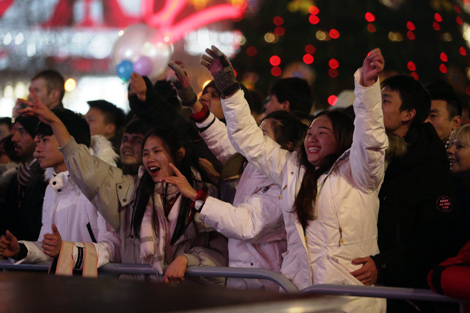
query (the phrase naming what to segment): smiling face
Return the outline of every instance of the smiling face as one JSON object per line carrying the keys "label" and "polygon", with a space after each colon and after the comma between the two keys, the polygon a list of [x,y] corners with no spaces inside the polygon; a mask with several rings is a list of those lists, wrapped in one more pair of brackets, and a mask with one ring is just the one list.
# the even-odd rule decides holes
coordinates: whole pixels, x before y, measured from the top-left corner
{"label": "smiling face", "polygon": [[173,170],[169,167],[169,163],[174,164],[174,161],[166,147],[163,142],[159,137],[155,136],[149,136],[145,142],[142,154],[142,158],[143,164],[145,168],[152,178],[155,183],[160,182],[164,178],[175,174]]}
{"label": "smiling face", "polygon": [[36,147],[34,155],[37,159],[41,168],[53,167],[56,173],[59,173],[67,170],[62,153],[58,149],[59,145],[54,135],[47,136],[45,135],[38,135],[35,137]]}
{"label": "smiling face", "polygon": [[314,120],[310,126],[307,132],[304,142],[304,146],[307,156],[309,162],[316,167],[319,167],[326,156],[337,153],[337,141],[334,134],[332,124],[329,118],[323,115],[321,115]]}
{"label": "smiling face", "polygon": [[124,133],[122,137],[120,149],[120,153],[121,163],[128,166],[134,166],[132,165],[138,166],[142,164],[142,145],[145,135],[137,133],[133,134],[129,133]]}
{"label": "smiling face", "polygon": [[202,95],[201,95],[199,100],[201,104],[209,106],[208,107],[210,112],[214,114],[218,119],[224,119],[224,114],[222,109],[220,97],[218,94],[216,89],[210,86],[207,86],[203,91]]}
{"label": "smiling face", "polygon": [[456,173],[470,170],[470,147],[466,145],[460,140],[458,138],[453,141],[452,145],[447,149],[447,151],[451,167],[451,172]]}

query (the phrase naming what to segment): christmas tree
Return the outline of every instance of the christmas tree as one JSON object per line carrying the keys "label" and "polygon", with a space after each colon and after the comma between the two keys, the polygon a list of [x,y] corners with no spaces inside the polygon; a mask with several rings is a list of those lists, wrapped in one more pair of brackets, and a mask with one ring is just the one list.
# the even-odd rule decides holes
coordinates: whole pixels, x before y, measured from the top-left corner
{"label": "christmas tree", "polygon": [[389,74],[396,73],[409,74],[420,80],[425,85],[437,79],[443,79],[452,85],[457,94],[463,98],[470,94],[469,79],[469,49],[465,34],[470,18],[470,1],[444,0],[417,1],[405,0],[295,0],[291,1],[272,0],[259,2],[248,7],[246,18],[236,23],[235,28],[243,34],[245,39],[239,53],[233,58],[232,62],[241,80],[247,85],[263,92],[279,77],[298,76],[306,78],[312,85],[316,101],[316,109],[322,109],[335,103],[336,97],[343,89],[353,89],[353,73],[360,66],[367,52],[376,47],[381,49],[386,61],[385,67]]}

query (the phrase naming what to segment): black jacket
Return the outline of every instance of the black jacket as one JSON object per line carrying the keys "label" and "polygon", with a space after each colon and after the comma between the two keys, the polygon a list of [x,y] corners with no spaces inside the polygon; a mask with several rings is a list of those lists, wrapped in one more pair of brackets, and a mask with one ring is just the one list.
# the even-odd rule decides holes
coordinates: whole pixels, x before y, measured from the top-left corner
{"label": "black jacket", "polygon": [[29,186],[25,187],[19,186],[16,175],[13,178],[9,186],[3,203],[0,203],[0,233],[4,234],[7,229],[19,240],[37,241],[42,225],[42,208],[45,191],[47,184],[44,178],[42,170],[37,172]]}
{"label": "black jacket", "polygon": [[386,171],[384,181],[379,194],[380,206],[378,221],[378,242],[380,253],[373,257],[379,269],[379,283],[389,286],[396,286],[418,288],[427,288],[426,276],[434,265],[457,253],[459,248],[458,213],[454,200],[454,192],[451,180],[448,159],[443,145],[432,125],[428,123],[412,126],[405,138],[407,145],[407,152],[404,156],[393,158]]}

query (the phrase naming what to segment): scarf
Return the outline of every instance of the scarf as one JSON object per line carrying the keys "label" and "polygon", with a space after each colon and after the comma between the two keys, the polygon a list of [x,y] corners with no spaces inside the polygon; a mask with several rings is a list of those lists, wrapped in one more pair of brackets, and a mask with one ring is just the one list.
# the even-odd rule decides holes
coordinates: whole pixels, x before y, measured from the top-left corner
{"label": "scarf", "polygon": [[[140,233],[140,257],[143,264],[151,264],[153,268],[157,273],[162,274],[165,261],[165,253],[171,253],[172,249],[170,244],[171,236],[175,228],[179,211],[179,207],[181,200],[178,189],[176,187],[166,183],[157,183],[155,186],[155,192],[150,198],[143,217]],[[165,205],[168,205],[169,213],[167,218],[165,214]]]}

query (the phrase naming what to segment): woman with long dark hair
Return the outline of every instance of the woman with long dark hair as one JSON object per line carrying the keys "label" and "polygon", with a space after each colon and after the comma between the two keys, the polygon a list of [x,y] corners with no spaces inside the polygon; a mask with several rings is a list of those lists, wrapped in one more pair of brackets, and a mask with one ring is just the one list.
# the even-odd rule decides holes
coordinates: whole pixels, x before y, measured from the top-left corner
{"label": "woman with long dark hair", "polygon": [[[252,117],[236,80],[232,66],[224,54],[213,46],[202,59],[200,63],[208,68],[222,94],[222,102],[230,138],[234,147],[276,183],[281,186],[280,199],[287,236],[287,248],[281,271],[301,290],[313,284],[337,284],[362,285],[361,281],[349,274],[361,267],[351,262],[358,256],[369,256],[378,252],[377,237],[377,218],[379,206],[378,192],[384,176],[384,157],[388,142],[383,122],[380,85],[377,77],[385,64],[379,49],[373,49],[364,60],[363,67],[355,73],[355,95],[354,109],[356,115],[354,131],[351,138],[352,124],[343,113],[337,112],[322,113],[315,118],[308,129],[302,149],[293,153],[282,149],[278,144],[263,134]],[[381,312],[385,310],[385,303],[382,299],[359,298],[350,297],[343,308],[346,312]]]}
{"label": "woman with long dark hair", "polygon": [[[143,166],[139,170],[138,177],[123,174],[121,169],[111,166],[91,155],[86,146],[77,144],[57,116],[40,102],[31,104],[24,111],[37,116],[44,123],[50,125],[57,139],[71,177],[88,199],[93,203],[103,216],[119,233],[122,241],[121,256],[123,263],[138,263],[151,264],[157,275],[156,279],[166,282],[180,282],[184,280],[184,272],[188,266],[226,266],[226,238],[214,231],[214,229],[201,222],[189,199],[180,194],[177,189],[161,180],[176,174],[174,168],[199,190],[211,193],[199,174],[198,165],[193,163],[188,150],[173,130],[155,128],[146,135],[142,149]],[[223,283],[223,280],[211,279],[215,283]]]}

